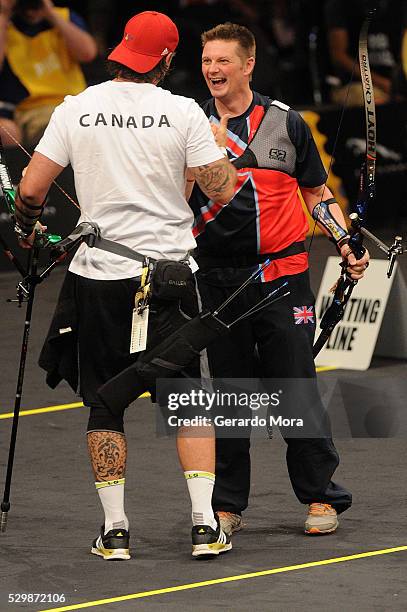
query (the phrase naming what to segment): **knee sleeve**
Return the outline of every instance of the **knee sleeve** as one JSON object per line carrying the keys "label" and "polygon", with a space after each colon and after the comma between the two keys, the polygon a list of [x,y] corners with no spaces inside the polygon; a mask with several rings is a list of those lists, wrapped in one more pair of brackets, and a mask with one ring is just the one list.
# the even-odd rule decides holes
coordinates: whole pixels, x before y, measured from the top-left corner
{"label": "knee sleeve", "polygon": [[90,411],[87,429],[87,432],[98,430],[101,431],[114,431],[120,433],[124,433],[123,415],[119,416],[113,415],[107,407],[94,406],[90,406]]}

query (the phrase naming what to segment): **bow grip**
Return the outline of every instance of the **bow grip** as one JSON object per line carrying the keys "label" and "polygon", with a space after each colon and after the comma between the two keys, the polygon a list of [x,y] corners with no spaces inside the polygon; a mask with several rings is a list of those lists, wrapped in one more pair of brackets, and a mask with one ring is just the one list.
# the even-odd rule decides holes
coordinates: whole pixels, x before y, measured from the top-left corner
{"label": "bow grip", "polygon": [[360,234],[355,234],[350,237],[349,242],[350,243],[348,243],[352,250],[357,260],[360,260],[364,255],[366,251],[366,249],[362,244],[362,235]]}
{"label": "bow grip", "polygon": [[353,213],[348,216],[351,220],[351,233],[350,238],[348,243],[354,254],[357,260],[361,259],[365,253],[366,250],[362,243],[363,237],[361,230],[362,226],[361,221],[357,213]]}

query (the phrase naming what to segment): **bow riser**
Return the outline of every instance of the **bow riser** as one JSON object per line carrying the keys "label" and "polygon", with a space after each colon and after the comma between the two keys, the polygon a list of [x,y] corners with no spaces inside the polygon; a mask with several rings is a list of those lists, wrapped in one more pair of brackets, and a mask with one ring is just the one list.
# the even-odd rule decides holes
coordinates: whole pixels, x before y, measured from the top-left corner
{"label": "bow riser", "polygon": [[[5,158],[3,145],[0,137],[0,201],[3,199],[7,208],[8,212],[14,221],[15,208],[16,192],[14,188]],[[44,247],[45,246],[57,244],[62,238],[58,235],[48,234],[36,229],[36,245]]]}

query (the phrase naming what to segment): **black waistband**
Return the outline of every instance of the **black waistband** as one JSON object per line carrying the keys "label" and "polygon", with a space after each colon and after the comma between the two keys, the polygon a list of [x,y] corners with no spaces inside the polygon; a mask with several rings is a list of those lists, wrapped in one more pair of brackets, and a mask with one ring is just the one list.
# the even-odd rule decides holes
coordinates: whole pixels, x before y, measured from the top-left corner
{"label": "black waistband", "polygon": [[199,250],[194,255],[197,260],[199,267],[203,269],[221,267],[236,267],[236,268],[260,264],[268,259],[272,261],[303,253],[306,251],[304,242],[295,242],[284,249],[273,253],[254,254],[246,255],[234,255],[228,256],[208,255]]}

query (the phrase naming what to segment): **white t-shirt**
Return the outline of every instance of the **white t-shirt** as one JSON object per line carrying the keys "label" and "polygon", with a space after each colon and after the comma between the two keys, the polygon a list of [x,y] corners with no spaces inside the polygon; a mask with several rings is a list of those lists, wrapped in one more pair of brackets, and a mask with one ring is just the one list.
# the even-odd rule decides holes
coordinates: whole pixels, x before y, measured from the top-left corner
{"label": "white t-shirt", "polygon": [[[196,246],[192,231],[193,214],[184,196],[186,167],[195,167],[213,162],[222,158],[222,153],[216,144],[206,116],[194,100],[175,95],[152,84],[115,81],[110,81],[88,88],[78,96],[67,96],[64,102],[56,108],[48,126],[36,150],[61,166],[73,165],[76,191],[81,208],[80,221],[93,221],[99,225],[103,237],[123,244],[144,255],[154,258],[180,259]],[[110,280],[133,277],[140,274],[141,266],[138,262],[81,244],[68,269],[77,274],[94,279]]]}

